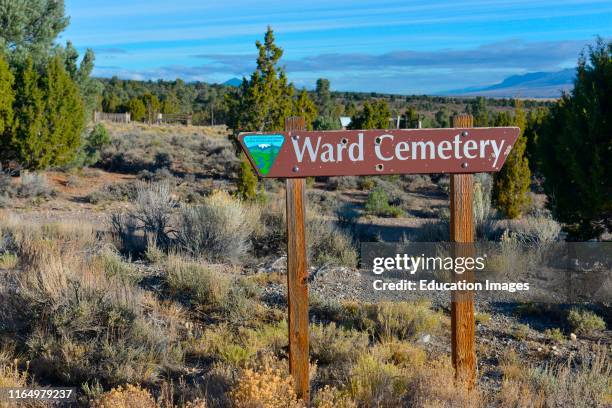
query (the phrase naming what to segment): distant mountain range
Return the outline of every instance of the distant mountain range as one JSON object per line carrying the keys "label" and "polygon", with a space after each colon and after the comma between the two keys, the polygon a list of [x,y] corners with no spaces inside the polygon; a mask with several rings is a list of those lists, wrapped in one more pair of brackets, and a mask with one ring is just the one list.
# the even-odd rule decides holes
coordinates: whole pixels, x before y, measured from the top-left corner
{"label": "distant mountain range", "polygon": [[511,76],[505,79],[501,83],[483,87],[473,87],[453,90],[445,92],[440,92],[439,95],[483,96],[490,97],[508,97],[531,98],[556,98],[560,96],[562,91],[566,91],[572,89],[576,70],[572,68],[556,72],[537,72]]}
{"label": "distant mountain range", "polygon": [[230,86],[238,87],[242,84],[242,80],[238,78],[234,77],[224,82],[223,85]]}

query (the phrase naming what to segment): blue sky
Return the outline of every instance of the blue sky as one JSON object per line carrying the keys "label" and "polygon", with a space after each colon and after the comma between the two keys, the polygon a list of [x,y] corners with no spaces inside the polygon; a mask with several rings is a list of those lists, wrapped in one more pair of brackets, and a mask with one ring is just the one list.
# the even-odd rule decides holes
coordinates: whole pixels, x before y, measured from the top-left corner
{"label": "blue sky", "polygon": [[557,0],[553,1],[420,1],[300,0],[292,1],[192,0],[180,1],[152,0],[118,1],[66,0],[67,13],[71,19],[70,27],[61,35],[61,41],[71,40],[78,49],[93,48],[96,52],[96,76],[140,79],[181,79],[219,82],[249,74],[254,68],[256,39],[261,39],[268,24],[275,30],[277,42],[284,50],[283,62],[290,78],[297,86],[313,87],[317,77],[330,78],[334,90],[372,91],[408,94],[435,93],[447,90],[493,84],[511,75],[537,71],[555,71],[574,66],[580,50],[598,35],[608,38],[612,35],[612,1]]}

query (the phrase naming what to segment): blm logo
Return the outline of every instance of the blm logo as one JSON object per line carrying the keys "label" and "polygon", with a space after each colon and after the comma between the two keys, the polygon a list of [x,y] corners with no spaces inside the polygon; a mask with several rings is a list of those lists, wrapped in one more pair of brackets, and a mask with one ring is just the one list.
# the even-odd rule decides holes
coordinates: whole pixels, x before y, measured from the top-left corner
{"label": "blm logo", "polygon": [[259,135],[245,136],[243,140],[244,144],[248,150],[250,156],[262,175],[267,175],[272,167],[279,153],[284,142],[284,136],[279,134],[277,135]]}

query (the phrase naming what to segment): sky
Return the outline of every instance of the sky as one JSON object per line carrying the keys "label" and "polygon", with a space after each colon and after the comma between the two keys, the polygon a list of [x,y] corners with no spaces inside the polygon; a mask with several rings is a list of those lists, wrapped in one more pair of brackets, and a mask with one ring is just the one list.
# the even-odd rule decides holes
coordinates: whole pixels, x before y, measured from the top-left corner
{"label": "sky", "polygon": [[508,76],[543,71],[552,72],[575,66],[580,51],[588,44],[593,44],[597,35],[612,38],[612,1],[555,0],[473,1],[314,0],[256,1],[234,0],[174,0],[66,0],[66,11],[70,18],[70,25],[60,38],[61,42],[69,40],[81,51],[91,47],[96,53],[95,75],[105,77],[116,76],[127,79],[177,79],[221,83],[233,77],[248,76],[255,69],[256,41],[262,39],[268,25],[274,29],[277,44],[285,50],[281,62],[295,86],[313,88],[317,78],[329,78],[333,90],[395,93],[400,94],[436,94],[455,89],[496,84]]}

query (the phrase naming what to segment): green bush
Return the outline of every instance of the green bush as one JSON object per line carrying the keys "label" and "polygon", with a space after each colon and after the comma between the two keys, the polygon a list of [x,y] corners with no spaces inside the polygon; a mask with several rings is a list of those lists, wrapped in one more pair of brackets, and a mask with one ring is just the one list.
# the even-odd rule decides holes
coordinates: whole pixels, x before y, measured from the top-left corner
{"label": "green bush", "polygon": [[403,215],[403,212],[400,208],[389,205],[389,198],[386,192],[380,187],[378,187],[371,192],[368,196],[365,206],[365,210],[367,214],[374,215],[382,217],[399,217]]}
{"label": "green bush", "polygon": [[168,284],[173,292],[177,294],[185,294],[197,303],[208,306],[214,307],[218,307],[222,305],[228,295],[230,288],[230,279],[223,274],[214,270],[212,266],[205,265],[187,260],[183,259],[180,256],[170,255],[165,263],[166,277]]}
{"label": "green bush", "polygon": [[606,322],[598,315],[588,310],[578,308],[570,309],[567,319],[568,323],[575,333],[588,335],[598,331],[606,329]]}

